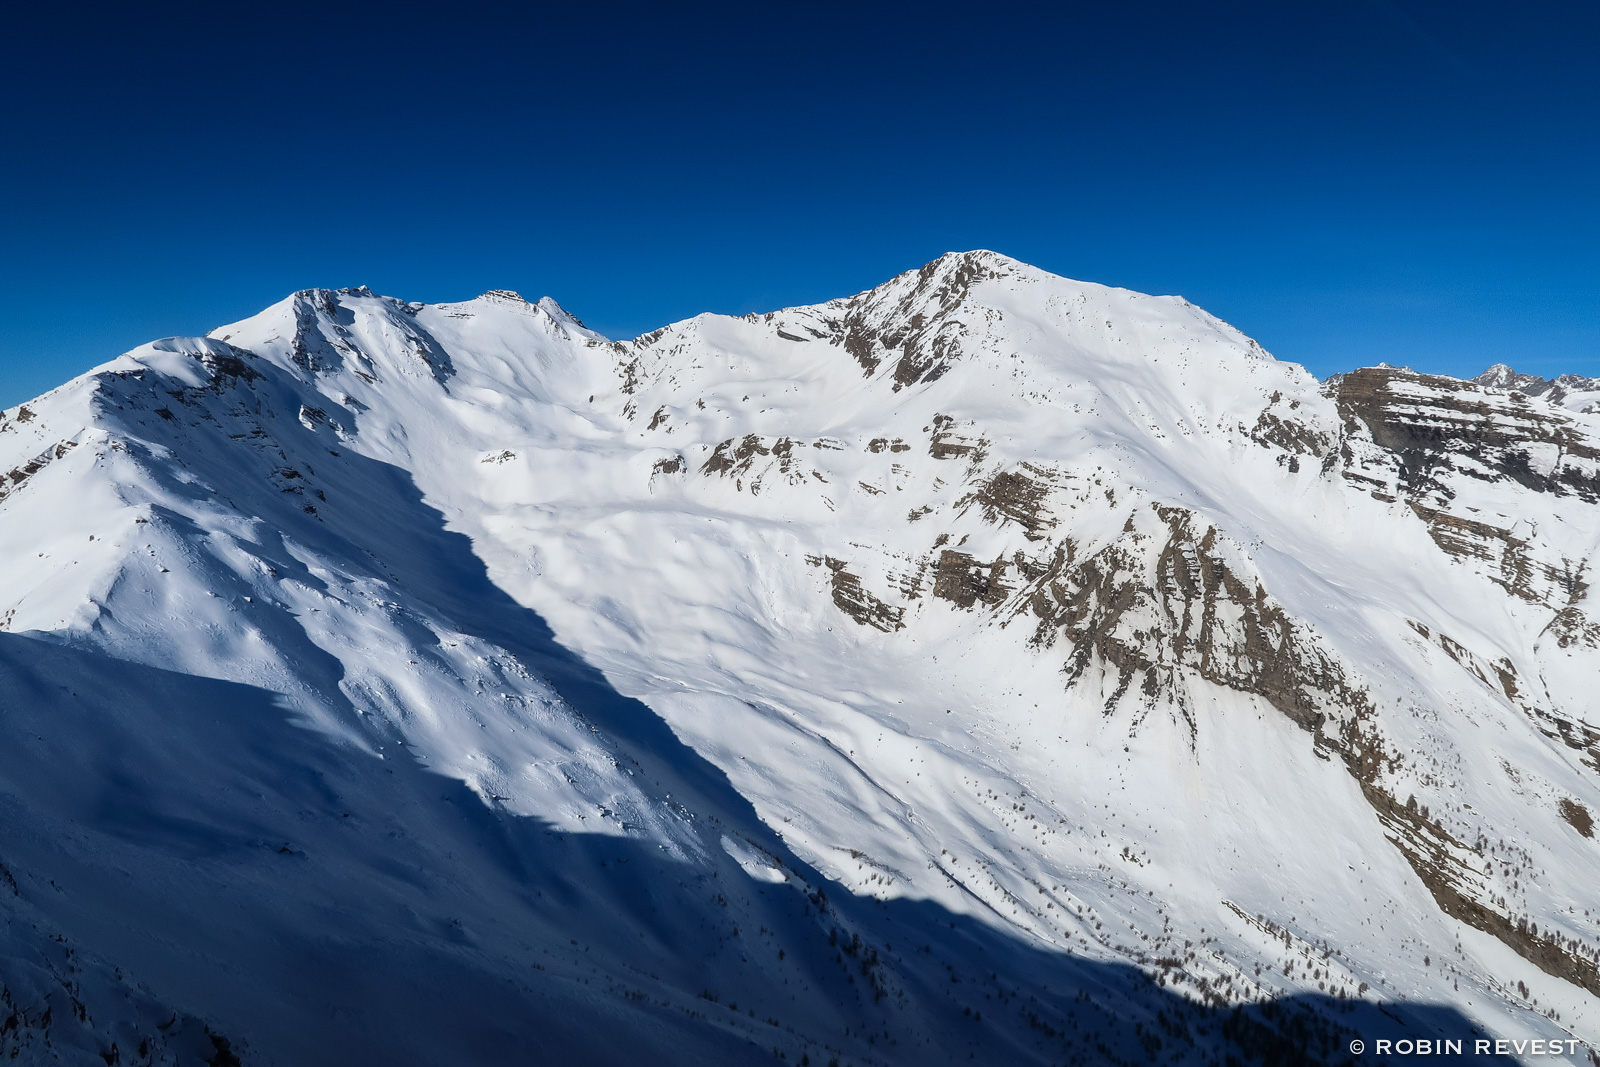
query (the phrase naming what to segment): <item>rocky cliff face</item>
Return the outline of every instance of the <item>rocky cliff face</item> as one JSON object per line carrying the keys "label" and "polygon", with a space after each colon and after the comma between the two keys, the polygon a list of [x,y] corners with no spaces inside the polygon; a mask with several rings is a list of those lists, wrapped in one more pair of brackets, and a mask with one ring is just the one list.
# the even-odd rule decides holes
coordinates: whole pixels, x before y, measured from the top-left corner
{"label": "rocky cliff face", "polygon": [[[511,825],[488,888],[465,901],[434,885],[444,855],[487,853],[428,815],[391,818],[425,856],[391,892],[444,931],[416,942],[441,952],[457,934],[440,907],[508,925],[528,957],[465,933],[478,974],[557,968],[534,995],[564,1005],[598,958],[617,1033],[660,1034],[659,1008],[696,1050],[774,1040],[785,1057],[865,1062],[978,1057],[1325,1056],[1364,1025],[1600,1040],[1600,912],[1594,909],[1600,730],[1588,693],[1600,671],[1600,617],[1587,593],[1600,536],[1600,421],[1574,403],[1576,380],[1541,388],[1503,368],[1470,383],[1378,367],[1319,382],[1186,302],[1071,282],[990,253],[953,254],[853,298],[745,318],[702,316],[625,343],[596,336],[555,304],[498,292],[454,306],[405,304],[360,290],[305,293],[207,338],[157,341],[0,421],[0,543],[29,565],[0,573],[0,608],[10,630],[182,678],[219,679],[267,695],[340,760],[317,773],[327,796],[388,797],[390,770],[460,785],[454,799]],[[639,851],[569,860],[583,895],[619,902],[603,913],[550,905],[526,828]],[[273,1046],[272,1028],[224,997],[176,984],[161,992],[235,1040]],[[312,855],[350,828],[331,799],[299,818]],[[343,868],[307,876],[310,896],[361,880]],[[713,939],[682,964],[675,924]],[[367,870],[396,870],[374,837],[361,837]],[[147,864],[152,848],[105,830]]]}

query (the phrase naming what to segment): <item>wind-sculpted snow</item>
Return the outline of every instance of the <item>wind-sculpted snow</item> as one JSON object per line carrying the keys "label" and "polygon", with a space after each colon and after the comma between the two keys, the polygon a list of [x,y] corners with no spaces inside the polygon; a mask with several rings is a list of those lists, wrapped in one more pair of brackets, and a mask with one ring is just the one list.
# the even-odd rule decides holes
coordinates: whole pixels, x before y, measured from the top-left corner
{"label": "wind-sculpted snow", "polygon": [[[1185,301],[1071,282],[987,252],[948,256],[853,298],[742,319],[704,315],[625,343],[601,338],[555,304],[497,291],[460,304],[408,304],[361,290],[301,292],[246,322],[142,347],[0,419],[0,649],[5,688],[0,857],[15,879],[5,976],[39,973],[46,943],[80,945],[96,984],[73,1044],[141,1063],[236,1055],[246,1062],[744,1061],[758,1055],[805,1063],[1342,1061],[1351,1036],[1600,1042],[1600,873],[1591,815],[1600,803],[1600,725],[1588,699],[1600,658],[1588,573],[1597,549],[1597,416],[1509,372],[1470,383],[1375,368],[1321,383]],[[33,1024],[0,1032],[0,1050],[67,1047]],[[138,1044],[169,1013],[188,1037]]]}

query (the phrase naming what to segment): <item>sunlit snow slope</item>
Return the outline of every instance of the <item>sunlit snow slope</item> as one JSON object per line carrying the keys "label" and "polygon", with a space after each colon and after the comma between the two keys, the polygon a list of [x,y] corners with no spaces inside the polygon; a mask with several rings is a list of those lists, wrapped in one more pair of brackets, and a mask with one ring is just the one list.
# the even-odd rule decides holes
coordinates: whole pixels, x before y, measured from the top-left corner
{"label": "sunlit snow slope", "polygon": [[1600,805],[1600,615],[1587,593],[1600,535],[1600,414],[1503,367],[1472,383],[1377,367],[1322,383],[1185,301],[1075,283],[984,251],[948,256],[855,297],[761,316],[701,316],[628,342],[600,338],[552,302],[497,291],[458,305],[407,304],[362,290],[301,292],[244,323],[148,345],[3,416],[0,436],[0,914],[7,916],[1,1048],[46,1062],[489,1063],[541,1054],[562,1062],[1167,1062],[1340,1060],[1351,1035],[1561,1040],[1574,1063],[1600,1042],[1600,859],[1591,815]]}

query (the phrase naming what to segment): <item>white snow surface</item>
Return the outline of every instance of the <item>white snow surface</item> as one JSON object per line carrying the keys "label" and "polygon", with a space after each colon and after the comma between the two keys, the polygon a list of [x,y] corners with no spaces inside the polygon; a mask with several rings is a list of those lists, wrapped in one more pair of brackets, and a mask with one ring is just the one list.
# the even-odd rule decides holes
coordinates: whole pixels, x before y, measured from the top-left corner
{"label": "white snow surface", "polygon": [[[1515,546],[1462,554],[1441,550],[1438,517],[1409,504],[1328,386],[1186,301],[1066,280],[989,252],[947,256],[858,297],[746,318],[703,315],[625,343],[601,338],[553,302],[496,291],[462,303],[418,306],[359,290],[305,291],[206,337],[156,340],[4,415],[0,440],[0,665],[6,684],[1,857],[17,883],[9,928],[63,937],[254,1062],[497,1062],[507,1049],[579,1050],[586,1061],[742,1062],[757,1055],[849,1063],[1095,1060],[1081,998],[1099,1003],[1096,1039],[1151,1059],[1157,1014],[1192,1004],[1198,1022],[1160,1048],[1173,1062],[1223,1046],[1203,1015],[1280,998],[1328,1015],[1381,1004],[1410,1036],[1484,1034],[1600,1048],[1600,997],[1443,908],[1364,789],[1411,802],[1450,835],[1484,898],[1590,961],[1600,941],[1600,852],[1570,813],[1600,811],[1594,749],[1562,739],[1592,723],[1600,640],[1586,584],[1600,541],[1595,502],[1487,476],[1450,481],[1448,513],[1511,531]],[[1176,667],[1169,686],[1145,693],[1098,652],[1073,676],[1071,635],[1042,636],[1051,562],[1115,558],[1159,587],[1175,514],[1372,709],[1324,704],[1316,731],[1213,671]],[[1393,757],[1364,784],[1323,741],[1358,719]],[[1559,412],[1575,441],[1600,441],[1600,415],[1534,397],[1526,405]],[[975,602],[951,593],[955,551],[990,569]],[[1026,506],[995,503],[996,474],[1024,474]],[[1553,446],[1529,461],[1553,479],[1582,451]],[[1217,601],[1216,632],[1245,626],[1232,602]],[[1507,587],[1505,551],[1530,575],[1522,593]],[[1111,638],[1157,632],[1130,611]]]}

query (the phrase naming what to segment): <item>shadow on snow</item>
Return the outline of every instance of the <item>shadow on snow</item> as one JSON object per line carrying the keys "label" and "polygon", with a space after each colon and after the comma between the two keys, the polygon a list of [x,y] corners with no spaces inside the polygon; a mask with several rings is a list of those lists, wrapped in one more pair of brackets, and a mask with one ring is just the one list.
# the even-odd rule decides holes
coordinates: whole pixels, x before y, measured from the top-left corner
{"label": "shadow on snow", "polygon": [[[247,1064],[746,1063],[782,1058],[789,1063],[1241,1063],[1382,1062],[1346,1053],[1349,1039],[1458,1038],[1469,1051],[1475,1027],[1449,1007],[1297,996],[1243,1009],[1201,1006],[1158,985],[1136,969],[1044,950],[927,902],[865,900],[835,886],[786,850],[718,769],[681,743],[658,715],[612,689],[600,673],[556,641],[545,621],[494,586],[466,537],[450,531],[401,469],[349,454],[321,477],[333,502],[311,523],[291,505],[263,519],[336,556],[411,561],[389,579],[466,631],[515,653],[641,768],[647,791],[695,811],[706,860],[678,863],[646,840],[566,833],[488,806],[462,784],[405,760],[376,758],[294,724],[280,696],[262,689],[139,666],[56,636],[0,634],[0,855],[18,889],[0,893],[0,912],[120,967],[166,1002],[191,1010],[226,1035]],[[795,876],[789,885],[755,882],[717,845],[723,832],[759,842]],[[333,701],[339,669],[284,612],[268,636],[299,651]],[[289,574],[305,569],[271,536],[258,548]]]}

